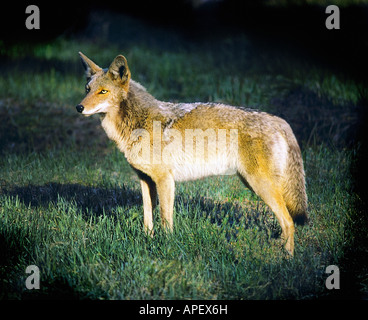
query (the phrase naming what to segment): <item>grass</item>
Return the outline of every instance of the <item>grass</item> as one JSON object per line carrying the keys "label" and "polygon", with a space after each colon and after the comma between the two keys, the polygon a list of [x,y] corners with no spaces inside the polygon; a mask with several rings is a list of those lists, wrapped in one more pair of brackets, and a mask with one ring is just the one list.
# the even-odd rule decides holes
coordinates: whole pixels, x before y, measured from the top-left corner
{"label": "grass", "polygon": [[[316,109],[307,109],[311,105],[322,104],[328,110],[341,110],[349,116],[359,99],[359,83],[300,58],[257,48],[242,34],[194,43],[166,30],[163,53],[161,47],[163,30],[147,27],[125,16],[125,32],[135,31],[138,40],[130,38],[112,45],[80,38],[61,37],[48,43],[32,45],[18,44],[10,47],[0,44],[5,73],[0,76],[0,85],[3,89],[0,95],[1,142],[0,175],[0,299],[51,298],[105,299],[304,299],[328,297],[325,269],[327,265],[335,264],[348,273],[348,265],[342,263],[346,250],[353,242],[354,235],[350,227],[356,199],[350,170],[356,150],[331,145],[334,136],[342,130],[327,132],[322,130],[331,117],[313,123]],[[159,212],[155,211],[155,234],[152,239],[143,233],[143,209],[138,180],[123,156],[106,138],[96,118],[80,118],[73,107],[83,98],[84,81],[77,51],[82,51],[102,66],[107,66],[114,56],[122,52],[128,57],[134,79],[142,83],[159,99],[175,101],[221,101],[237,105],[250,105],[266,111],[283,113],[290,122],[302,144],[306,170],[311,222],[307,227],[297,227],[295,257],[290,260],[285,253],[279,238],[281,230],[272,212],[235,177],[223,176],[176,184],[175,225],[173,234],[166,234],[160,229]],[[25,288],[25,268],[32,263],[40,268],[41,289],[30,291]],[[315,128],[313,137],[302,132],[310,127]],[[152,47],[145,45],[145,33],[150,35]],[[342,128],[345,119],[337,119],[336,128]],[[362,273],[362,292],[366,291],[367,284]],[[348,126],[355,123],[348,117]],[[298,117],[302,119],[302,125],[298,126]]]}
{"label": "grass", "polygon": [[[6,248],[4,254],[7,259],[2,270],[5,298],[17,298],[35,295],[41,297],[53,294],[82,298],[107,299],[262,299],[305,298],[324,295],[325,266],[337,262],[343,255],[344,244],[350,240],[344,229],[350,214],[352,197],[348,193],[350,186],[343,181],[349,181],[347,154],[343,152],[332,153],[325,148],[306,152],[312,225],[297,229],[295,258],[288,259],[278,239],[281,230],[271,212],[255,197],[250,196],[237,178],[228,176],[209,178],[199,182],[178,184],[175,209],[175,229],[172,236],[160,231],[158,212],[155,212],[156,233],[153,239],[143,234],[141,198],[139,184],[121,154],[113,149],[105,156],[88,152],[72,153],[62,150],[25,156],[10,155],[2,159],[1,236]],[[26,265],[39,265],[41,274],[41,290],[31,294],[24,286]],[[223,188],[214,197],[211,190],[219,184]]]}

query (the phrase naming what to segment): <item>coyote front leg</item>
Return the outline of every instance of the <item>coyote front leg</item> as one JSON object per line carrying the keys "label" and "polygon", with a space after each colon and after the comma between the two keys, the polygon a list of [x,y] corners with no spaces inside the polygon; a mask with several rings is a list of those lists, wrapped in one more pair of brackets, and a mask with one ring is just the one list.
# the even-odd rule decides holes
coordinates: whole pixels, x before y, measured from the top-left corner
{"label": "coyote front leg", "polygon": [[145,179],[141,179],[140,181],[141,185],[143,202],[144,216],[144,229],[147,234],[151,234],[152,236],[153,230],[153,210],[155,209],[157,202],[157,195],[156,186],[154,182],[150,179],[149,178]]}
{"label": "coyote front leg", "polygon": [[164,228],[168,231],[173,231],[173,210],[174,202],[175,184],[174,179],[171,173],[160,174],[162,175],[156,180],[156,186],[159,199],[160,211],[162,223]]}

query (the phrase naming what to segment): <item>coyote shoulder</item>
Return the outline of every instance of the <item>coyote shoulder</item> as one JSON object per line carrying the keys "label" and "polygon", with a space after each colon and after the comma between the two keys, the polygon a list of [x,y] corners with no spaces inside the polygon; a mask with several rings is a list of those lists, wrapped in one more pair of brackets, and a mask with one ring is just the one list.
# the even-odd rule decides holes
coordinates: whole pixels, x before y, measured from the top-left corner
{"label": "coyote shoulder", "polygon": [[212,175],[229,174],[237,174],[245,185],[259,195],[275,214],[280,224],[286,250],[292,255],[294,250],[294,222],[302,224],[308,220],[307,207],[307,197],[305,189],[305,177],[301,153],[296,139],[288,123],[282,119],[264,112],[216,103],[175,103],[159,101],[149,94],[143,86],[132,80],[126,58],[120,55],[115,58],[108,69],[102,69],[83,54],[79,53],[85,68],[87,80],[85,98],[76,107],[77,111],[87,116],[99,113],[102,125],[108,137],[116,143],[138,175],[142,190],[145,232],[153,232],[153,220],[152,211],[156,205],[158,195],[162,224],[169,230],[173,230],[173,214],[175,181],[192,180]]}

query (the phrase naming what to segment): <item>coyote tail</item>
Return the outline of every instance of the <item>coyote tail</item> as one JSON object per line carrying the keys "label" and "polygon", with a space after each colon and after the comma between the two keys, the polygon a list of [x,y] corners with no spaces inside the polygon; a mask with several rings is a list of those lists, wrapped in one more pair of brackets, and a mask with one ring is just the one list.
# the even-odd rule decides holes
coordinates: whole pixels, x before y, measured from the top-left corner
{"label": "coyote tail", "polygon": [[306,190],[305,185],[305,174],[300,149],[295,139],[295,143],[290,146],[289,153],[289,159],[287,169],[284,198],[286,203],[286,206],[294,222],[295,223],[301,225],[308,223],[309,219],[308,213],[307,198]]}

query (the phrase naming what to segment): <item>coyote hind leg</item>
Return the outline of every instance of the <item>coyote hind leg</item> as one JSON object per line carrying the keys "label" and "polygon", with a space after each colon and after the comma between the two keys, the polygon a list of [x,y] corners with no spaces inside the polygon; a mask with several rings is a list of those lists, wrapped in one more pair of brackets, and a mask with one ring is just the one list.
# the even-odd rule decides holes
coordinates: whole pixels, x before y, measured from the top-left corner
{"label": "coyote hind leg", "polygon": [[294,249],[294,231],[295,233],[294,223],[287,209],[285,202],[281,194],[276,192],[270,195],[265,195],[261,196],[265,202],[271,209],[274,213],[280,224],[282,231],[281,237],[285,243],[285,248],[291,256],[293,255]]}
{"label": "coyote hind leg", "polygon": [[243,174],[239,174],[243,183],[247,186],[249,185],[254,192],[261,197],[264,202],[269,206],[274,213],[281,227],[282,231],[281,237],[285,242],[285,248],[291,256],[293,255],[294,247],[294,224],[291,216],[286,206],[286,204],[281,192],[275,187],[273,183],[267,179],[257,178],[254,176],[245,178]]}

